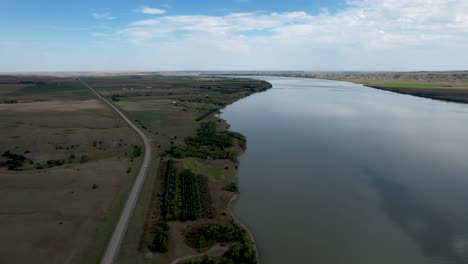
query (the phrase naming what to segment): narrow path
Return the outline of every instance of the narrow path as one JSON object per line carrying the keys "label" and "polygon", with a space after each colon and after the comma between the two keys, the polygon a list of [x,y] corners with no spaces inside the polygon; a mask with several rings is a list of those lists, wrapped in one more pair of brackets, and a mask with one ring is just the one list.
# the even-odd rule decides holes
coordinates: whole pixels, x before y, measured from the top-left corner
{"label": "narrow path", "polygon": [[130,219],[131,217],[143,183],[145,179],[151,160],[151,146],[149,140],[143,132],[135,125],[115,106],[99,94],[96,90],[80,79],[78,79],[82,84],[88,88],[102,101],[111,107],[121,118],[127,122],[129,126],[139,134],[143,141],[145,150],[144,159],[142,165],[125,204],[117,224],[109,241],[106,249],[100,263],[103,264],[110,264],[114,263],[117,256]]}
{"label": "narrow path", "polygon": [[259,253],[257,247],[256,241],[252,233],[248,227],[244,224],[236,217],[232,211],[232,203],[236,200],[237,200],[239,194],[237,192],[231,199],[228,206],[228,212],[231,216],[234,221],[238,225],[246,231],[249,236],[249,237],[253,244],[252,246],[255,252],[256,259],[256,263],[259,264],[260,262]]}
{"label": "narrow path", "polygon": [[178,258],[172,261],[170,264],[176,264],[181,262],[190,260],[192,259],[204,257],[206,255],[214,251],[222,248],[221,245],[221,243],[218,243],[206,251],[202,253],[191,255],[186,256]]}
{"label": "narrow path", "polygon": [[[232,203],[238,198],[238,194],[235,194],[231,199],[228,205],[228,212],[231,216],[234,222],[246,231],[253,244],[253,248],[255,252],[256,259],[256,263],[258,264],[260,263],[258,251],[256,244],[255,239],[253,235],[247,226],[240,221],[233,213],[232,210]],[[214,246],[208,250],[202,253],[187,256],[178,258],[172,261],[170,264],[175,264],[192,259],[202,257],[210,253],[220,247],[221,243],[219,243]]]}

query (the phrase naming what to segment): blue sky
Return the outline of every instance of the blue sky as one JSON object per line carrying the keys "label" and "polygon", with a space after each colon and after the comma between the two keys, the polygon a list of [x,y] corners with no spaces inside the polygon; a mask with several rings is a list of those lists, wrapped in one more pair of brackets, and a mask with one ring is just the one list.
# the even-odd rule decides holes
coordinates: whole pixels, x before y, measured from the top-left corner
{"label": "blue sky", "polygon": [[126,1],[114,1],[0,0],[0,72],[23,71],[180,70],[468,70],[468,0],[359,0],[334,1],[294,0],[233,0],[187,1],[183,0],[151,1],[130,0]]}

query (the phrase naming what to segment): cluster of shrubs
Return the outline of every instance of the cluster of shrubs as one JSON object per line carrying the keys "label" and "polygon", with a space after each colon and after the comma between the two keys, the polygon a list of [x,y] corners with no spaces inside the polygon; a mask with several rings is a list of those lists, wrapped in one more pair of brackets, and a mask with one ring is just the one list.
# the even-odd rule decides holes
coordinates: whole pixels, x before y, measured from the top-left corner
{"label": "cluster of shrubs", "polygon": [[217,242],[229,242],[244,241],[244,232],[241,228],[234,224],[227,225],[215,224],[206,224],[194,228],[188,231],[185,236],[187,244],[197,249],[202,249],[212,245]]}
{"label": "cluster of shrubs", "polygon": [[232,183],[231,183],[224,187],[224,190],[231,192],[236,193],[239,191],[237,184],[234,182]]}
{"label": "cluster of shrubs", "polygon": [[222,257],[220,261],[219,260],[219,264],[233,264],[237,263],[250,264],[255,264],[257,263],[255,251],[253,249],[250,242],[245,241],[243,242],[235,242]]}
{"label": "cluster of shrubs", "polygon": [[[238,226],[233,223],[230,225],[208,224],[193,228],[194,229],[188,231],[185,235],[187,243],[193,247],[200,250],[216,243],[227,242],[234,242],[230,247],[216,263],[225,264],[232,264],[236,263],[253,264],[257,263],[256,254],[252,246],[252,243],[246,237],[244,231]],[[194,264],[211,263],[215,263],[214,261],[208,258],[202,258],[204,259],[188,262]]]}
{"label": "cluster of shrubs", "polygon": [[6,161],[0,162],[0,166],[3,167],[7,167],[9,171],[10,170],[16,170],[21,167],[26,160],[26,157],[20,154],[17,154],[13,153],[9,150],[8,150],[2,154],[2,158],[3,157],[7,159]]}
{"label": "cluster of shrubs", "polygon": [[134,158],[140,157],[142,155],[142,151],[143,151],[142,147],[138,145],[134,145],[133,147],[132,156]]}
{"label": "cluster of shrubs", "polygon": [[236,156],[231,152],[224,149],[232,146],[232,135],[228,133],[216,133],[216,122],[211,122],[201,123],[201,124],[196,136],[185,138],[185,146],[173,146],[164,153],[175,158],[194,157],[205,159],[209,157],[213,159],[228,159],[236,162]]}
{"label": "cluster of shrubs", "polygon": [[[75,159],[76,161],[76,156],[73,154],[71,154],[68,158],[67,160],[47,160],[45,164],[36,163],[36,169],[42,169],[55,167],[60,166],[67,163],[72,163]],[[89,161],[89,157],[86,155],[82,155],[80,159],[79,160],[80,163],[85,163]]]}
{"label": "cluster of shrubs", "polygon": [[151,251],[163,253],[168,251],[169,241],[169,236],[168,232],[170,228],[168,224],[164,222],[160,222],[155,230],[152,232],[154,236],[153,235],[153,240],[149,245],[148,247]]}
{"label": "cluster of shrubs", "polygon": [[141,126],[144,130],[148,130],[149,129],[145,126],[143,124],[140,120],[135,120],[135,122]]}
{"label": "cluster of shrubs", "polygon": [[2,103],[5,104],[15,104],[19,102],[16,100],[3,100]]}
{"label": "cluster of shrubs", "polygon": [[210,121],[210,122],[201,123],[200,127],[197,132],[197,136],[185,138],[185,143],[190,146],[198,147],[202,146],[207,146],[220,149],[226,148],[232,146],[232,139],[230,135],[226,133],[216,133],[216,123]]}

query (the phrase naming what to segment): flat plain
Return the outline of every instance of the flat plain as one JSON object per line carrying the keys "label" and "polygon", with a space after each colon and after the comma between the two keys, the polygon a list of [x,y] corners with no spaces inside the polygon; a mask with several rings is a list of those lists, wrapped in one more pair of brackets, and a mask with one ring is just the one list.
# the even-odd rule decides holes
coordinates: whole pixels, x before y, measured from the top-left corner
{"label": "flat plain", "polygon": [[42,77],[21,77],[1,76],[0,81],[0,134],[0,160],[2,164],[0,173],[0,263],[88,263],[97,261],[113,228],[122,203],[134,178],[134,173],[138,167],[139,158],[132,158],[133,146],[141,144],[134,132],[109,109],[98,101],[87,89],[71,78]]}

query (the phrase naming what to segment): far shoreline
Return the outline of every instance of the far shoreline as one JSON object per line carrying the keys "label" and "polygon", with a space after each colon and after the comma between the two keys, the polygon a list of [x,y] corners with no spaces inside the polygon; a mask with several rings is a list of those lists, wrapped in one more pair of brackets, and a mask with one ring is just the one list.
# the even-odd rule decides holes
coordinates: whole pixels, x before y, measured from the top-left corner
{"label": "far shoreline", "polygon": [[230,74],[226,73],[222,75],[243,76],[251,77],[256,76],[285,77],[296,78],[306,78],[337,81],[344,81],[362,85],[366,87],[402,94],[441,101],[456,103],[468,104],[468,72],[464,71],[447,72],[441,71],[439,72],[317,72],[287,73],[263,72],[238,74],[234,73]]}

